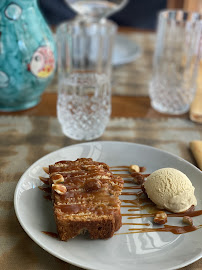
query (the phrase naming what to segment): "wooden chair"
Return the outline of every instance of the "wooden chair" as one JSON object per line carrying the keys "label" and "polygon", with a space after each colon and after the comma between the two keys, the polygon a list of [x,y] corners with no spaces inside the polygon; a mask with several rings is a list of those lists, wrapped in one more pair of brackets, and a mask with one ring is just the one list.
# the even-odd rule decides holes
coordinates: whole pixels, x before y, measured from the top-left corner
{"label": "wooden chair", "polygon": [[202,0],[167,0],[167,8],[170,9],[181,9],[189,11],[193,11],[202,12]]}

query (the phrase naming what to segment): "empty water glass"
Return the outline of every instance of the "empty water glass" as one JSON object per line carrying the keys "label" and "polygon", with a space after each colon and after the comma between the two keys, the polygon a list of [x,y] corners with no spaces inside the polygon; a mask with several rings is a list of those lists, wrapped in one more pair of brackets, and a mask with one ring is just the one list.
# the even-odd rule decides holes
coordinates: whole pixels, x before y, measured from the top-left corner
{"label": "empty water glass", "polygon": [[152,107],[156,110],[162,113],[175,114],[181,114],[187,112],[194,97],[196,89],[198,64],[200,59],[200,43],[202,39],[202,15],[198,13],[185,12],[180,10],[175,10],[171,11],[167,10],[167,11],[160,12],[158,20],[157,38],[153,63],[153,76],[150,84],[149,91]]}
{"label": "empty water glass", "polygon": [[100,137],[103,133],[109,120],[111,112],[111,85],[110,81],[112,52],[113,44],[116,32],[116,24],[106,20],[98,22],[89,21],[87,22],[78,19],[73,21],[62,24],[57,30],[58,52],[58,65],[59,85],[57,107],[57,111],[58,119],[61,125],[64,134],[72,139],[81,140],[91,140]]}

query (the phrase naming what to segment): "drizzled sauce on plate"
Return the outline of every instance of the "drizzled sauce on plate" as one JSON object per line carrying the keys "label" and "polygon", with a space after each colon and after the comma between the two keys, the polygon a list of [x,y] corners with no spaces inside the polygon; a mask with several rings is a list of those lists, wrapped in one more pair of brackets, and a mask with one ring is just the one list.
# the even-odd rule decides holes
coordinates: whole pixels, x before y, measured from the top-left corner
{"label": "drizzled sauce on plate", "polygon": [[41,232],[43,233],[54,238],[58,238],[58,234],[53,232],[43,231]]}
{"label": "drizzled sauce on plate", "polygon": [[[129,186],[124,186],[121,196],[122,195],[130,196],[130,199],[122,199],[121,202],[123,203],[120,208],[128,208],[128,213],[124,213],[121,215],[126,217],[130,220],[142,218],[147,218],[154,217],[159,210],[144,193],[141,189],[141,185],[134,185],[133,179],[136,177],[140,177],[144,180],[150,175],[142,173],[147,169],[144,167],[140,167],[140,171],[138,174],[137,172],[130,174],[129,171],[129,166],[116,166],[110,167],[111,171],[116,175],[120,176],[124,179],[124,183],[133,185]],[[144,223],[132,222],[125,222],[121,225],[129,225],[134,226],[134,228],[130,227],[127,232],[119,233],[115,233],[115,235],[128,234],[140,233],[151,232],[170,232],[174,234],[182,234],[194,231],[198,229],[202,228],[202,225],[196,226],[191,225],[185,226],[180,226],[164,225],[160,227],[148,228],[148,227],[152,224],[148,222]],[[172,213],[168,212],[167,215],[169,217],[182,217],[187,216],[194,217],[202,215],[202,210],[195,210],[194,206],[182,213]],[[50,196],[51,188],[49,187],[41,186],[40,189],[44,191],[47,195],[44,196],[46,199],[51,200],[51,194]],[[49,232],[43,231],[43,233],[52,237],[58,238],[58,234],[53,232]],[[48,184],[48,178],[40,177],[40,179],[44,184]],[[146,210],[148,213],[134,213],[142,210]],[[146,226],[147,228],[135,228],[136,226]],[[44,172],[48,173],[48,168],[44,168]],[[125,171],[127,173],[121,173]],[[131,200],[131,195],[133,197]],[[159,224],[155,226],[160,226]]]}
{"label": "drizzled sauce on plate", "polygon": [[[140,185],[135,185],[137,186],[131,185],[133,186],[124,187],[121,195],[128,195],[130,196],[134,194],[135,198],[129,199],[122,199],[121,201],[126,204],[120,206],[123,208],[128,208],[128,212],[121,215],[127,217],[127,219],[132,220],[142,218],[150,218],[155,216],[155,215],[160,209],[157,208],[146,195],[144,195]],[[196,226],[191,225],[185,226],[180,226],[164,225],[160,227],[151,228],[135,228],[136,225],[142,225],[149,227],[150,223],[125,222],[121,225],[134,225],[134,228],[129,228],[127,232],[121,233],[115,233],[115,235],[126,234],[140,233],[151,232],[170,232],[174,234],[182,234],[194,231],[202,227],[202,225]],[[135,177],[142,177],[144,181],[150,174],[142,174],[145,170],[144,166],[139,168],[142,168],[139,173],[137,172],[130,174],[129,173],[129,166],[117,166],[111,167],[111,171],[120,176],[124,178],[124,183],[130,184],[134,184],[133,179]],[[184,213],[167,213],[167,217],[182,217],[187,216],[194,217],[202,215],[202,210],[195,210],[194,206],[193,206]],[[134,213],[141,210],[146,210],[148,213]],[[141,190],[138,192],[136,192],[137,189]],[[122,173],[127,171],[128,173]],[[124,191],[128,189],[130,191]],[[159,224],[155,226],[160,226]],[[121,173],[117,172],[121,171]],[[134,192],[131,191],[134,190]]]}

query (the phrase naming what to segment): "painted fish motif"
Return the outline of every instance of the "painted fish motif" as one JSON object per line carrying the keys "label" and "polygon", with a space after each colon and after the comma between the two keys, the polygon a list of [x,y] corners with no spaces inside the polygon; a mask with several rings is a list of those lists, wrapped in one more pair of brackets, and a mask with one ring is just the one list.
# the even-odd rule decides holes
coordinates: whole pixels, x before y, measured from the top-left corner
{"label": "painted fish motif", "polygon": [[50,76],[53,72],[55,68],[55,62],[54,55],[50,48],[47,46],[43,46],[45,47],[39,47],[34,53],[32,57],[31,62],[32,63],[28,64],[28,70],[32,72],[36,77],[42,78],[46,78]]}

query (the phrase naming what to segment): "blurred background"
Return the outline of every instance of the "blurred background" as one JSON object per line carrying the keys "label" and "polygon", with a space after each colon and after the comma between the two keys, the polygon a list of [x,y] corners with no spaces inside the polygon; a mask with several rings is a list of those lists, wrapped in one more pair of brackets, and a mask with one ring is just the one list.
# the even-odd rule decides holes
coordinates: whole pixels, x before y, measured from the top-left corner
{"label": "blurred background", "polygon": [[[202,0],[140,0],[129,0],[128,4],[120,11],[111,16],[110,19],[111,19],[121,26],[128,26],[141,29],[155,30],[156,26],[157,13],[161,10],[166,8],[173,9],[181,9],[193,11],[202,11]],[[75,14],[70,8],[66,5],[65,0],[55,0],[51,1],[43,0],[39,0],[39,5],[45,17],[50,25],[57,25],[66,20],[74,18]]]}

